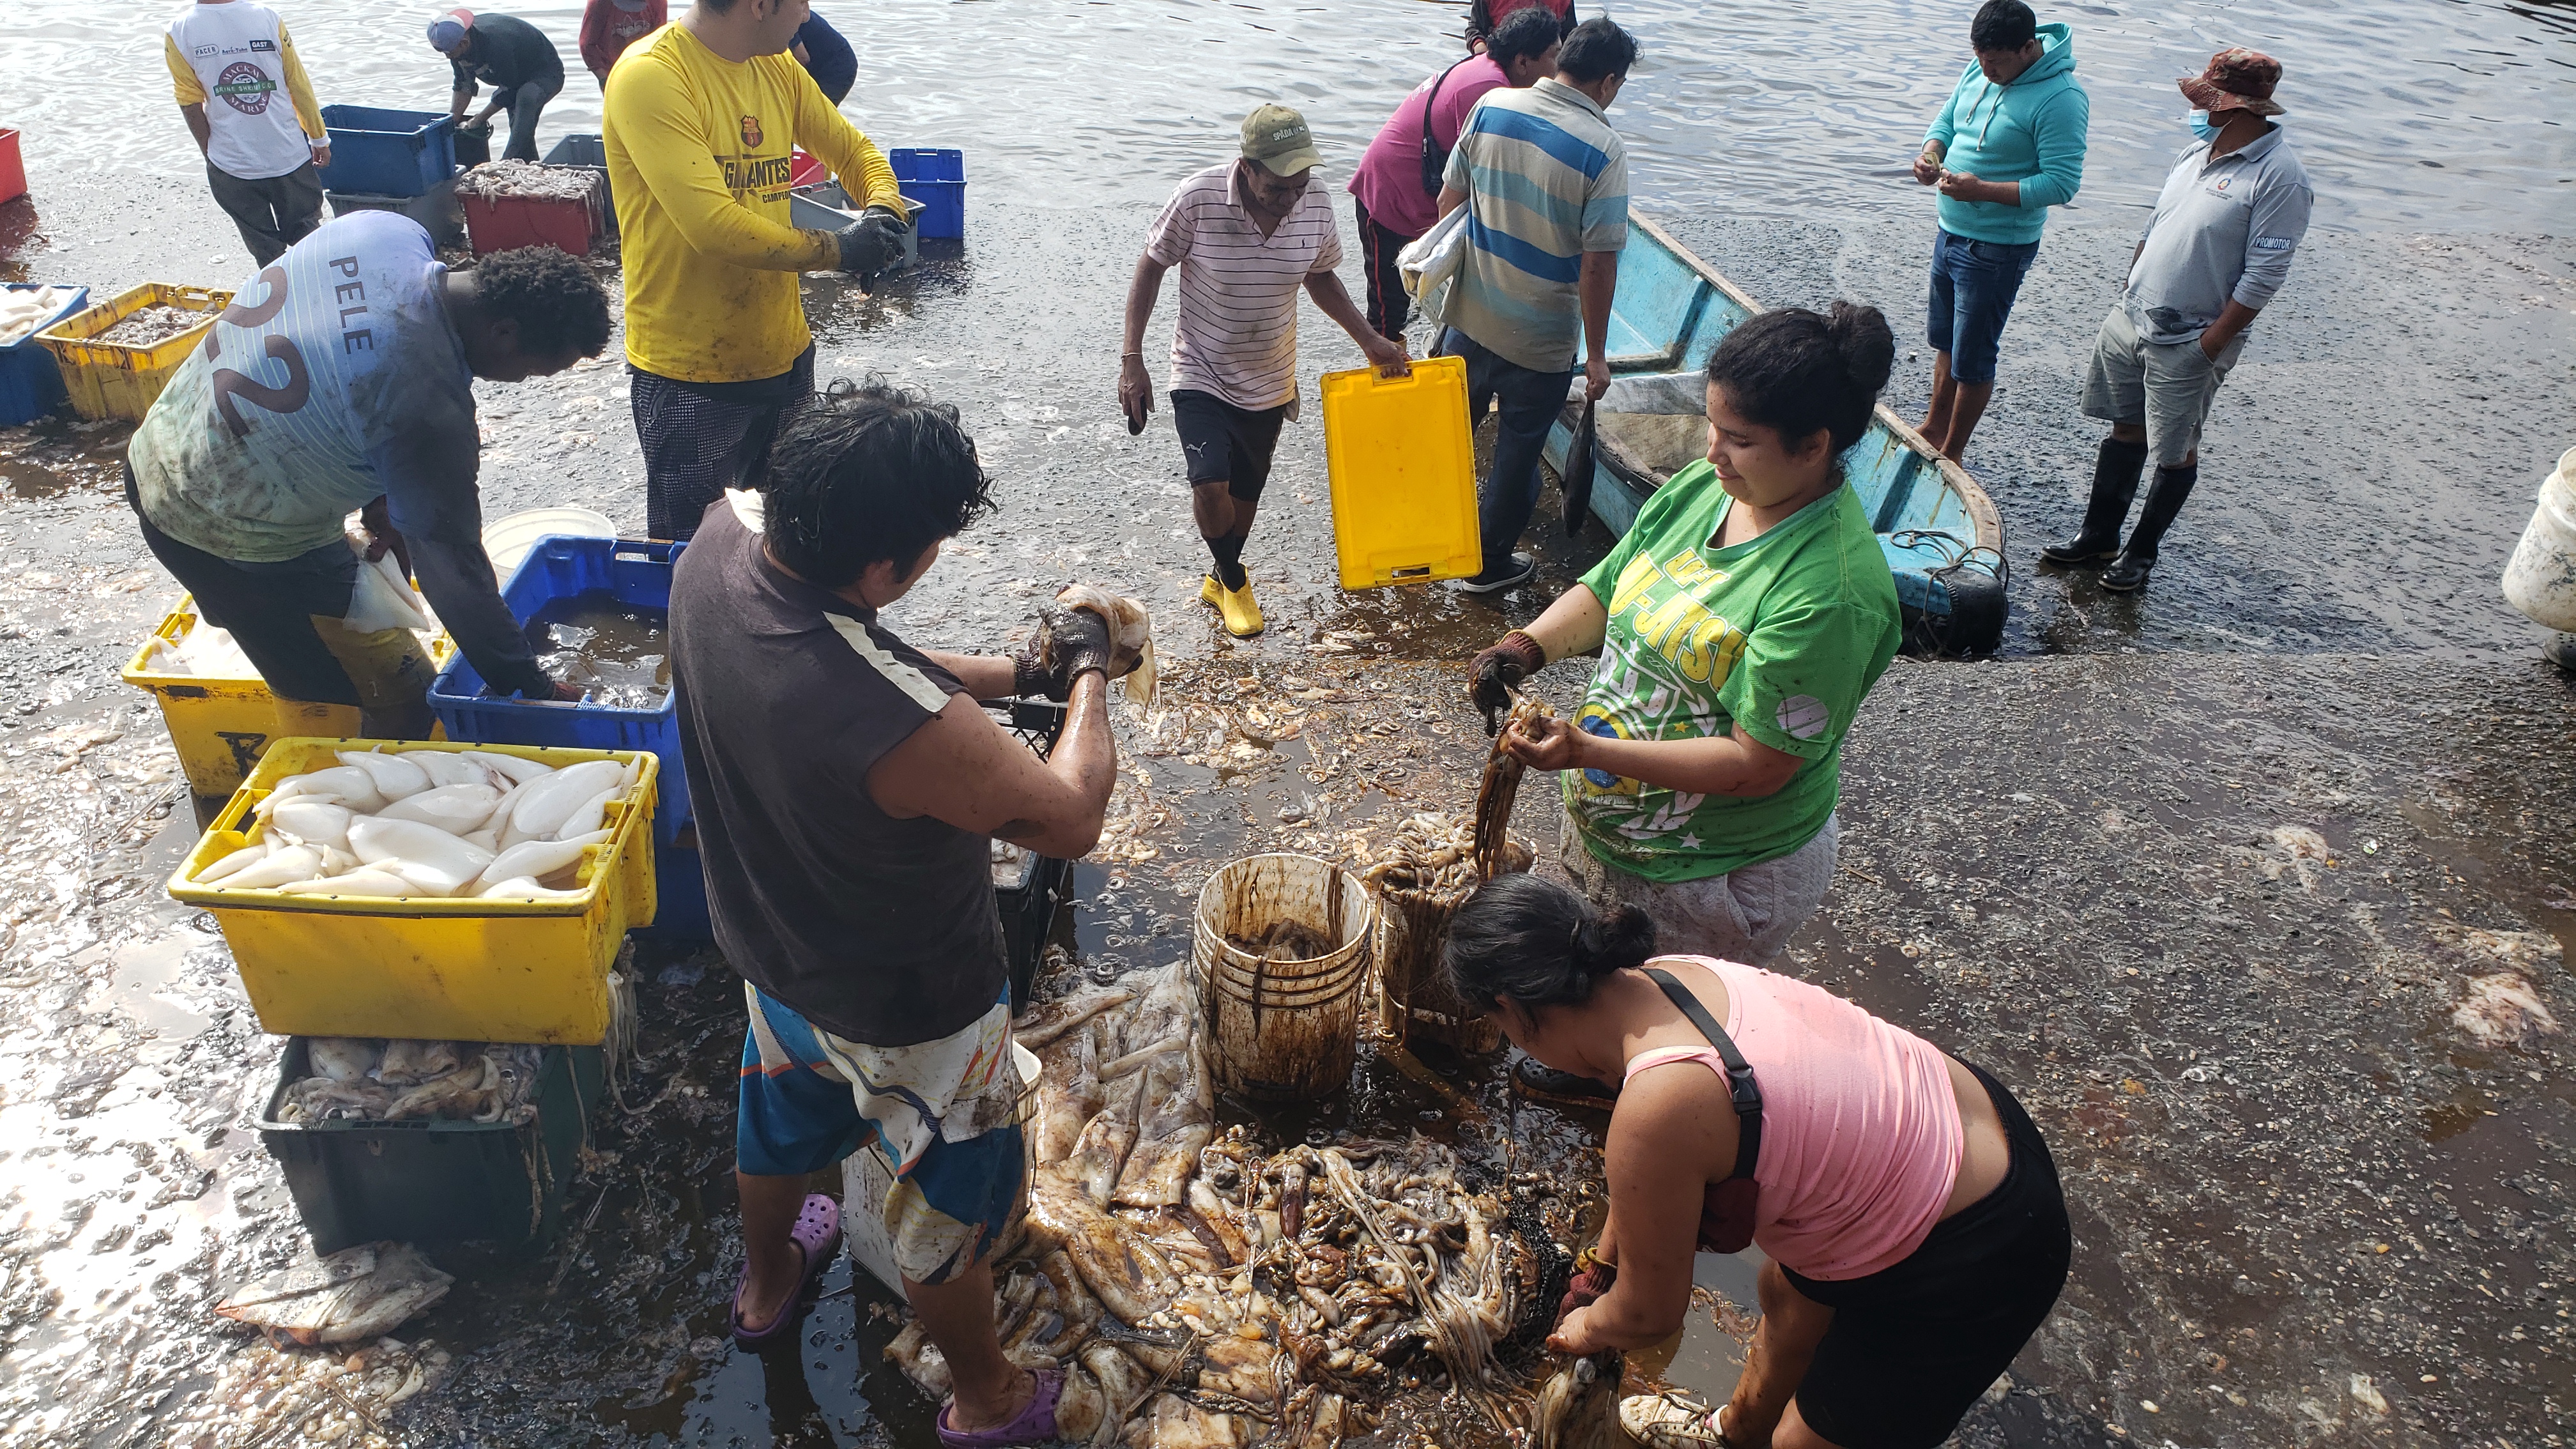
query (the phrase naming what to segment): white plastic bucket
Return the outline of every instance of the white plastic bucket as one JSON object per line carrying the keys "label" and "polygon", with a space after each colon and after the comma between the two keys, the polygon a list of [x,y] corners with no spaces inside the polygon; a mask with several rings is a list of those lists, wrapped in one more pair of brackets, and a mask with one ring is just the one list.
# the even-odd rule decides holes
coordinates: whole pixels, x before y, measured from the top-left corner
{"label": "white plastic bucket", "polygon": [[[1371,964],[1376,907],[1359,875],[1302,853],[1273,853],[1241,858],[1221,868],[1202,888],[1195,911],[1193,972],[1211,1045],[1210,1058],[1217,1089],[1264,1101],[1316,1101],[1345,1088],[1355,1061],[1361,992]],[[1249,954],[1227,942],[1228,934],[1254,938],[1282,921],[1299,923],[1334,945],[1326,955],[1304,960],[1282,960]]]}
{"label": "white plastic bucket", "polygon": [[507,516],[485,527],[481,540],[494,568],[497,580],[505,584],[514,569],[538,540],[551,534],[614,539],[619,535],[615,523],[605,515],[589,508],[558,506],[527,510]]}
{"label": "white plastic bucket", "polygon": [[2562,631],[2576,631],[2576,448],[2570,448],[2540,488],[2537,507],[2502,577],[2504,597],[2518,610],[2543,626]]}
{"label": "white plastic bucket", "polygon": [[[896,1178],[877,1145],[869,1144],[845,1159],[842,1223],[845,1243],[855,1263],[900,1297],[904,1290],[896,1265],[892,1237],[887,1228],[883,1206],[896,1186]],[[1035,1053],[1013,1041],[1011,1054],[1022,1084],[1017,1119],[1024,1127],[1035,1115],[1042,1062]],[[1027,1180],[1035,1165],[1032,1145],[1024,1170],[1021,1203],[1016,1211],[1025,1211]],[[1004,1233],[1006,1244],[1016,1229]],[[1024,1131],[1024,1141],[1034,1137]]]}

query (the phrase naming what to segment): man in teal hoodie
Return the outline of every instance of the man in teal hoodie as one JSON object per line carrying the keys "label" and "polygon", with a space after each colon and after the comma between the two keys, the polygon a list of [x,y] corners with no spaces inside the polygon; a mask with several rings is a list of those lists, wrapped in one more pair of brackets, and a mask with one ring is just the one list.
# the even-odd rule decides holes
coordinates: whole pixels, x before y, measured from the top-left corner
{"label": "man in teal hoodie", "polygon": [[2035,257],[2049,206],[2067,204],[2080,187],[2089,121],[2089,97],[2076,79],[2070,28],[2064,24],[2039,25],[2023,0],[1986,0],[1971,24],[1974,55],[1929,130],[1912,170],[1919,183],[1939,188],[1938,225],[1932,265],[1927,339],[1935,354],[1934,390],[1922,433],[1944,456],[1959,462],[1993,392],[2000,336],[2024,276]]}

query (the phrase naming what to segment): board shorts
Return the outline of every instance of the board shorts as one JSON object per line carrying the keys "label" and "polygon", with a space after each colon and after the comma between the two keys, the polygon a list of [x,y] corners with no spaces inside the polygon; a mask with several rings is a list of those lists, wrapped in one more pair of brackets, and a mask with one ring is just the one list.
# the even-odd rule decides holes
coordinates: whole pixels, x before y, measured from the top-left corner
{"label": "board shorts", "polygon": [[2176,344],[2145,341],[2124,304],[2114,304],[2100,328],[2082,387],[2081,412],[2103,422],[2144,426],[2152,460],[2158,468],[2178,467],[2194,454],[2217,390],[2245,348],[2246,333],[2239,333],[2214,361],[2203,352],[2198,338]]}
{"label": "board shorts", "polygon": [[1256,411],[1240,408],[1208,392],[1183,388],[1169,394],[1175,422],[1184,451],[1188,480],[1192,487],[1223,481],[1234,499],[1257,500],[1266,486],[1286,412],[1285,405]]}
{"label": "board shorts", "polygon": [[143,510],[131,465],[124,470],[126,497],[139,522],[147,547],[191,596],[199,619],[230,632],[274,695],[294,702],[354,706],[370,712],[422,708],[437,671],[414,630],[399,628],[361,632],[346,623],[356,597],[359,556],[340,540],[280,562],[237,562],[197,548],[161,531]]}
{"label": "board shorts", "polygon": [[1008,994],[973,1024],[950,1036],[905,1047],[874,1047],[826,1033],[780,1001],[745,982],[749,1024],[744,1045],[737,1123],[737,1170],[752,1176],[801,1176],[833,1167],[858,1150],[873,1151],[892,1172],[895,1185],[882,1204],[845,1203],[844,1213],[879,1212],[899,1273],[914,1283],[940,1285],[996,1250],[1017,1211],[1027,1170],[1024,1131],[1018,1120],[1021,1085],[1010,1051]]}
{"label": "board shorts", "polygon": [[662,377],[630,365],[630,405],[646,467],[647,535],[654,539],[684,541],[692,537],[706,509],[732,489],[759,491],[765,482],[775,441],[788,423],[812,404],[815,349],[809,344],[785,373],[770,379],[729,383],[695,383]]}
{"label": "board shorts", "polygon": [[1813,1431],[1845,1449],[1936,1449],[2009,1365],[2050,1313],[2069,1274],[2072,1229],[2054,1162],[2035,1125],[2006,1088],[1971,1064],[1998,1111],[2011,1151],[2006,1177],[1990,1194],[1936,1225],[1914,1252],[1890,1267],[1852,1280],[1817,1281],[1782,1267],[1792,1287],[1836,1312],[1794,1396],[1802,1416]]}

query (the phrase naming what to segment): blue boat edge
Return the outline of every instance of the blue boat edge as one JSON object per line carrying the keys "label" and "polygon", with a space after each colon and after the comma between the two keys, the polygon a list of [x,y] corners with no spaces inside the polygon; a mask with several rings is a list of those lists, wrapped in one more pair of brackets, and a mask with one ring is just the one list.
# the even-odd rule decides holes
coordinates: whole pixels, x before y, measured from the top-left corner
{"label": "blue boat edge", "polygon": [[[1903,653],[1930,658],[1974,658],[1998,647],[2007,615],[2008,575],[1999,510],[1970,473],[1939,455],[1918,432],[1881,401],[1871,428],[1843,457],[1845,472],[1862,499],[1889,562],[1904,616]],[[1613,377],[1686,376],[1704,371],[1709,354],[1730,327],[1765,308],[1649,218],[1631,214],[1631,242],[1623,254],[1609,337]],[[1601,414],[1589,510],[1615,533],[1625,533],[1644,502],[1676,465],[1637,455],[1634,445],[1620,440],[1610,414]],[[1570,402],[1547,438],[1544,457],[1560,484],[1581,408]]]}

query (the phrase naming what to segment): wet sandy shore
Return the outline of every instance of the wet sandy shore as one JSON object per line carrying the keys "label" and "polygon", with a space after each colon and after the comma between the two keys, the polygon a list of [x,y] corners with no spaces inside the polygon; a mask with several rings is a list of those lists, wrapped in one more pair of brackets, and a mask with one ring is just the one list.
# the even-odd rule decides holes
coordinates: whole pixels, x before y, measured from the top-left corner
{"label": "wet sandy shore", "polygon": [[[2541,469],[2568,441],[2576,243],[2520,237],[2319,236],[2221,401],[2201,487],[2147,596],[2121,601],[2027,571],[2034,547],[2075,518],[2096,428],[2074,416],[2072,381],[2128,236],[2097,224],[2053,230],[2014,325],[2026,341],[1972,461],[2003,509],[2016,577],[2010,657],[1979,665],[1898,664],[1873,696],[1848,753],[1843,872],[1824,916],[1792,944],[1794,966],[2001,1074],[2047,1133],[2078,1209],[2077,1275],[2059,1312],[1958,1441],[1970,1445],[2559,1444],[2572,1411],[2569,1037],[2482,1042],[2457,1017],[2473,978],[2513,974],[2576,1025],[2562,947],[2576,919],[2576,688],[2540,664],[2493,585]],[[388,1407],[403,1374],[278,1356],[207,1316],[222,1290],[295,1254],[301,1230],[246,1117],[271,1058],[216,938],[161,894],[193,826],[156,714],[114,674],[175,593],[141,546],[114,483],[124,428],[51,424],[0,433],[0,794],[11,825],[0,902],[0,1443],[290,1443],[328,1430],[416,1442],[919,1442],[927,1409],[874,1355],[896,1326],[873,1291],[836,1291],[794,1361],[739,1357],[721,1335],[733,1265],[729,1162],[738,996],[711,957],[647,956],[644,1047],[622,1106],[603,1108],[564,1244],[531,1265],[442,1251],[459,1287],[404,1335],[431,1385]],[[1545,586],[1490,606],[1443,592],[1346,596],[1333,589],[1315,421],[1291,430],[1251,558],[1274,628],[1249,645],[1215,637],[1193,601],[1200,563],[1167,420],[1131,441],[1109,403],[1114,307],[1143,217],[1111,209],[975,213],[976,243],[874,299],[809,282],[824,375],[879,370],[959,403],[1007,487],[1004,512],[959,543],[896,622],[926,644],[996,645],[1067,577],[1110,581],[1148,600],[1178,666],[1160,736],[1133,721],[1112,849],[1077,872],[1086,899],[1064,924],[1077,969],[1165,963],[1187,949],[1187,903],[1207,868],[1271,841],[1329,852],[1344,832],[1467,801],[1484,740],[1456,692],[1459,661],[1561,587],[1606,541],[1545,539]],[[577,502],[637,523],[642,502],[619,368],[483,392],[489,511]],[[136,228],[110,178],[55,177],[39,223],[0,209],[0,276],[229,283],[241,269],[232,238],[192,202]],[[1767,301],[1858,293],[1919,328],[1915,217],[1790,228],[1678,217],[1685,239]],[[1443,1116],[1441,1096],[1373,1059],[1347,1104],[1295,1129]],[[1472,1069],[1460,1091],[1528,1148],[1576,1159],[1595,1124],[1512,1103]],[[1722,1390],[1731,1341],[1700,1325],[1673,1376]],[[1343,367],[1356,352],[1310,317],[1308,357]],[[1525,792],[1522,826],[1544,841],[1554,828],[1543,784]],[[1929,358],[1913,357],[1890,396],[1919,408]],[[1581,676],[1563,665],[1542,686],[1562,704]],[[1335,698],[1278,700],[1284,675]]]}

